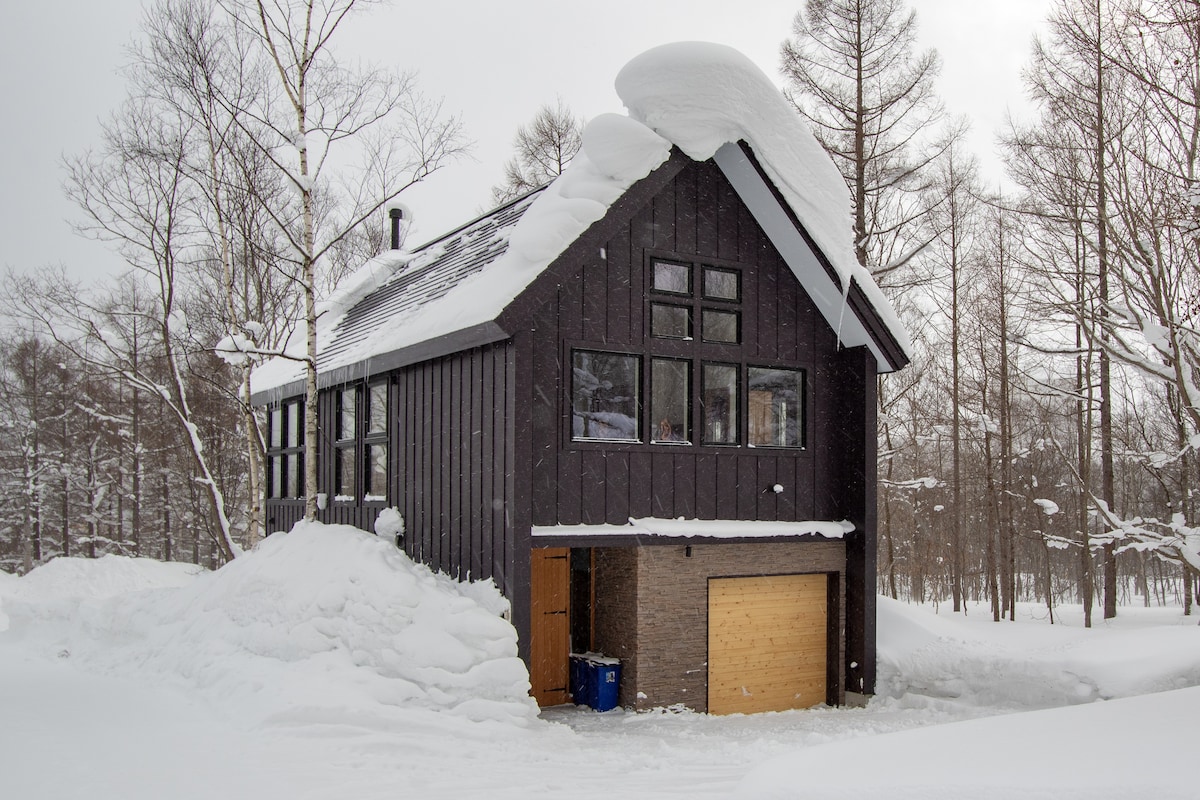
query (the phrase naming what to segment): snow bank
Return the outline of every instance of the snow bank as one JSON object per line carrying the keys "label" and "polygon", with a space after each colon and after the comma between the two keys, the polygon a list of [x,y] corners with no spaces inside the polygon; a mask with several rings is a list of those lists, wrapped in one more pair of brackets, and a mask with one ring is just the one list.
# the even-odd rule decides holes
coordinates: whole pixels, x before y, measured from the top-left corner
{"label": "snow bank", "polygon": [[1185,753],[1192,751],[1193,723],[1200,711],[1200,687],[1180,691],[1097,704],[974,720],[825,745],[778,756],[750,770],[735,796],[755,799],[817,797],[827,800],[962,800],[1007,800],[1018,797],[1030,800],[1094,800],[1098,798],[1155,798],[1159,800],[1190,800],[1196,796],[1196,763]]}
{"label": "snow bank", "polygon": [[191,564],[168,563],[146,558],[133,558],[110,554],[97,559],[71,558],[56,558],[19,578],[0,572],[0,617],[0,631],[6,628],[4,612],[22,619],[50,620],[77,616],[79,605],[122,595],[185,585],[205,569]]}
{"label": "snow bank", "polygon": [[1087,629],[1074,625],[1052,625],[1032,619],[1033,606],[1023,606],[1024,621],[993,623],[986,608],[971,608],[972,617],[931,613],[928,607],[911,605],[879,597],[877,615],[878,677],[876,702],[897,704],[946,703],[962,706],[1012,709],[1046,708],[1169,690],[1200,685],[1200,628],[1177,609],[1155,609],[1157,625],[1139,626],[1135,609],[1125,609],[1116,623]]}
{"label": "snow bank", "polygon": [[[85,570],[82,562],[68,559],[65,569],[91,571],[78,582],[80,594],[101,583],[100,599],[82,602],[50,646],[111,673],[140,673],[179,682],[268,719],[295,721],[351,712],[365,718],[386,717],[391,710],[440,712],[474,722],[494,721],[523,727],[536,717],[525,667],[518,658],[515,629],[495,613],[504,603],[494,587],[478,584],[464,592],[459,583],[415,564],[389,542],[351,527],[301,523],[289,533],[272,535],[251,552],[214,572],[198,576],[182,587],[104,597],[103,584],[120,585],[122,576],[108,577],[111,561]],[[7,609],[15,624],[47,615],[12,597]],[[486,600],[487,609],[470,595]]]}

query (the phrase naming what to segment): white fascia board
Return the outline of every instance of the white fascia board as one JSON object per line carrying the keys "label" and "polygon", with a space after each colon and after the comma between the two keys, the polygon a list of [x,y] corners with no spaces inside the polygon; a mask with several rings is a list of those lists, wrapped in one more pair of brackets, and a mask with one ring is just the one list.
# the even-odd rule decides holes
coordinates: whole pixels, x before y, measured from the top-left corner
{"label": "white fascia board", "polygon": [[841,287],[832,280],[808,244],[739,144],[727,143],[718,149],[713,158],[797,278],[844,347],[866,346],[875,358],[879,372],[890,371],[889,362],[846,301]]}

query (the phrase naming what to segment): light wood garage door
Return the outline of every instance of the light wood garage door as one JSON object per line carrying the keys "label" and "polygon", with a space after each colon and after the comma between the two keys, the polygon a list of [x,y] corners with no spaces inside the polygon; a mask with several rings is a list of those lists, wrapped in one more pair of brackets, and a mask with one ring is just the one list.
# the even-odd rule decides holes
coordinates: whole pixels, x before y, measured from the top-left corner
{"label": "light wood garage door", "polygon": [[709,579],[709,653],[708,710],[712,714],[749,713],[809,707],[826,701],[827,673],[827,578],[825,574]]}

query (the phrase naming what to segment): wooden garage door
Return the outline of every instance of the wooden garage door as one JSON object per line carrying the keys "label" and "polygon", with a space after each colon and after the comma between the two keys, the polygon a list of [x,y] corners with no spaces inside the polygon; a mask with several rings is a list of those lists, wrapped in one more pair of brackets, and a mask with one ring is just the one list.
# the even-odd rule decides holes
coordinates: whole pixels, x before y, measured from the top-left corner
{"label": "wooden garage door", "polygon": [[750,713],[809,707],[827,701],[827,578],[825,574],[709,579],[709,656],[708,711],[713,714]]}
{"label": "wooden garage door", "polygon": [[569,548],[545,548],[532,550],[531,573],[531,605],[530,672],[531,693],[540,706],[558,705],[568,702],[570,634],[569,595],[570,574]]}

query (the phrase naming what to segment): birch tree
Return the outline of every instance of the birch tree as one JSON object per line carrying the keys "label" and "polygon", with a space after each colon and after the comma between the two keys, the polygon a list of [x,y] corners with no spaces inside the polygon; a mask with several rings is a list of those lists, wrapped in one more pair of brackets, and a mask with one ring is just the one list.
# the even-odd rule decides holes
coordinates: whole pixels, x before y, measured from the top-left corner
{"label": "birch tree", "polygon": [[[463,151],[459,122],[421,95],[412,74],[392,75],[378,70],[354,71],[344,66],[333,52],[333,42],[351,16],[373,4],[367,0],[280,0],[276,2],[221,0],[239,32],[251,38],[271,77],[264,90],[249,97],[222,96],[228,115],[295,194],[295,202],[264,205],[274,225],[287,242],[294,277],[303,296],[305,391],[305,515],[310,520],[317,515],[317,382],[318,358],[316,333],[319,274],[327,254],[410,186],[424,179]],[[352,185],[383,178],[387,186],[367,199],[351,190]],[[356,176],[345,166],[357,157],[360,167]],[[321,214],[317,204],[322,197],[329,204]],[[338,182],[329,178],[335,171],[344,178]]]}

